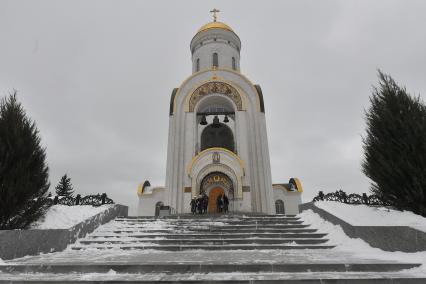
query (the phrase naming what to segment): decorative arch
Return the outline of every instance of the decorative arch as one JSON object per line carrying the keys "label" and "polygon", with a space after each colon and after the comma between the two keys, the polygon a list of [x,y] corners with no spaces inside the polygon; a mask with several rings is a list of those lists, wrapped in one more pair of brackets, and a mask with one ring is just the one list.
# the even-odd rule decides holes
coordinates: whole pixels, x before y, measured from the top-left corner
{"label": "decorative arch", "polygon": [[205,83],[197,88],[191,95],[189,102],[189,112],[193,112],[195,107],[200,100],[206,96],[214,93],[221,94],[229,98],[234,102],[236,106],[238,111],[243,111],[243,104],[241,96],[237,90],[231,85],[224,82],[216,81],[211,81],[206,83]]}
{"label": "decorative arch", "polygon": [[202,193],[200,192],[202,183],[205,178],[206,177],[213,173],[221,173],[225,175],[229,178],[232,183],[232,196],[242,198],[242,177],[235,172],[235,169],[223,164],[209,164],[202,168],[196,175],[192,180],[192,196],[197,196]]}
{"label": "decorative arch", "polygon": [[226,190],[227,194],[228,195],[232,195],[233,197],[233,190],[234,188],[232,179],[227,175],[221,172],[211,172],[204,177],[201,182],[199,191],[202,195],[203,193],[208,194],[208,191],[213,187],[219,186],[225,190]]}
{"label": "decorative arch", "polygon": [[[190,75],[183,81],[179,87],[175,97],[174,98],[173,108],[173,112],[176,112],[177,105],[177,101],[178,97],[184,95],[184,108],[185,112],[188,112],[189,106],[188,97],[191,95],[188,93],[183,93],[184,86],[189,82],[195,77],[201,74],[207,73],[212,71],[212,69],[208,68],[195,73]],[[254,93],[258,93],[253,83],[244,75],[237,70],[234,70],[226,68],[217,68],[215,72],[227,72],[232,73],[239,76],[247,83]],[[260,105],[260,101],[259,96],[256,96],[256,109],[261,112]],[[246,95],[243,91],[243,101],[249,100]],[[243,102],[243,110],[245,110],[247,102]]]}
{"label": "decorative arch", "polygon": [[244,170],[245,166],[244,163],[238,155],[233,152],[228,150],[224,148],[215,147],[213,148],[209,148],[203,151],[202,151],[195,156],[193,158],[187,167],[187,174],[191,177],[193,176],[192,173],[193,168],[195,163],[196,163],[203,157],[211,153],[218,152],[223,152],[228,154],[232,157],[237,160],[242,170]]}
{"label": "decorative arch", "polygon": [[233,182],[234,194],[236,198],[242,198],[242,179],[244,175],[244,165],[240,158],[235,153],[223,148],[211,148],[199,153],[191,162],[188,166],[188,176],[191,180],[192,194],[193,197],[199,194],[200,185],[204,177],[209,174],[215,172],[220,172],[228,176]]}

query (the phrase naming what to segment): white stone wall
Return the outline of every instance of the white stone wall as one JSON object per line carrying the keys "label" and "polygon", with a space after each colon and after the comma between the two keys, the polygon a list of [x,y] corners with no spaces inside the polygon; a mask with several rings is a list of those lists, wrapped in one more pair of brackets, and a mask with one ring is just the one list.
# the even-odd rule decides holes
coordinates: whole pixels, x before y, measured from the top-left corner
{"label": "white stone wall", "polygon": [[191,46],[193,69],[192,67],[193,73],[196,72],[197,59],[200,59],[200,70],[211,69],[213,64],[213,53],[217,53],[219,60],[219,68],[232,69],[232,57],[235,57],[236,66],[236,70],[240,71],[240,56],[241,42],[237,35],[233,32],[220,29],[211,29],[195,35],[191,42]]}
{"label": "white stone wall", "polygon": [[[289,191],[279,186],[275,186],[273,191],[274,195],[274,207],[275,205],[275,201],[278,200],[282,200],[284,203],[285,214],[288,215],[295,215],[299,214],[299,206],[301,203],[301,193],[297,191]],[[275,213],[275,206],[274,208],[274,215]]]}
{"label": "white stone wall", "polygon": [[153,188],[152,193],[146,194],[144,194],[138,197],[138,216],[155,216],[155,209],[157,202],[163,202],[165,206],[166,205],[165,200],[165,189],[163,188]]}
{"label": "white stone wall", "polygon": [[196,50],[192,56],[193,64],[193,72],[196,72],[196,63],[197,59],[200,59],[200,70],[211,69],[213,65],[213,53],[218,53],[218,64],[220,68],[232,69],[232,57],[234,57],[236,62],[236,70],[239,70],[239,62],[240,56],[238,51],[233,47],[226,43],[222,42],[211,42],[206,44],[202,47]]}

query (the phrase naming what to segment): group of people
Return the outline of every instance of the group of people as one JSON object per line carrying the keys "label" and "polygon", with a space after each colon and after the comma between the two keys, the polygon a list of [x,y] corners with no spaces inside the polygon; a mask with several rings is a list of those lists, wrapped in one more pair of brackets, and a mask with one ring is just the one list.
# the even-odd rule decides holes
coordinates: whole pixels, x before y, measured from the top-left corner
{"label": "group of people", "polygon": [[191,207],[191,212],[192,214],[196,214],[198,211],[198,214],[203,214],[207,213],[208,203],[209,198],[208,197],[206,194],[201,194],[203,195],[199,195],[199,197],[193,197],[193,198],[190,203]]}
{"label": "group of people", "polygon": [[[193,198],[190,203],[191,209],[191,213],[194,214],[206,214],[208,208],[209,200],[208,196],[204,193],[203,194]],[[229,201],[228,197],[224,194],[217,196],[216,205],[216,212],[219,213],[228,213],[229,207]]]}

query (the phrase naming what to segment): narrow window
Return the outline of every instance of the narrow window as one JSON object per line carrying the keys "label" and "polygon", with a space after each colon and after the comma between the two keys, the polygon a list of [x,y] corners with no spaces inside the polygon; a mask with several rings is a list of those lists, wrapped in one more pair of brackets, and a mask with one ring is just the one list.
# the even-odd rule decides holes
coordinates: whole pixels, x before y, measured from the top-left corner
{"label": "narrow window", "polygon": [[235,70],[236,70],[236,62],[235,57],[232,57],[232,69]]}
{"label": "narrow window", "polygon": [[219,63],[218,65],[218,55],[217,53],[213,53],[213,67],[218,67]]}
{"label": "narrow window", "polygon": [[196,63],[196,72],[199,72],[200,70],[200,60],[201,59],[197,58]]}

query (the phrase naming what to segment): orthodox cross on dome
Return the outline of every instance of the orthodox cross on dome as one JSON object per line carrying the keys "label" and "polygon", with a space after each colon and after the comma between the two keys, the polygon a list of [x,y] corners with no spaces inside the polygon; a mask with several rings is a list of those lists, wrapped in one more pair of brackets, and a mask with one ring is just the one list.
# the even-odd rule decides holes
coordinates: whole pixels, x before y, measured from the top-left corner
{"label": "orthodox cross on dome", "polygon": [[216,13],[220,12],[220,10],[219,10],[215,8],[209,12],[213,14],[214,23],[215,22],[217,21],[217,17]]}

